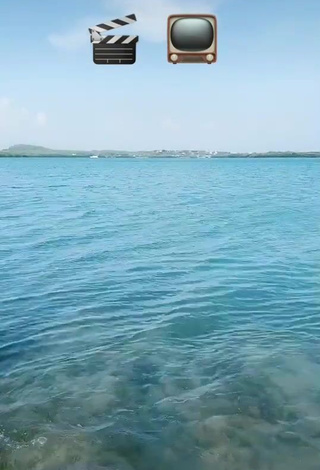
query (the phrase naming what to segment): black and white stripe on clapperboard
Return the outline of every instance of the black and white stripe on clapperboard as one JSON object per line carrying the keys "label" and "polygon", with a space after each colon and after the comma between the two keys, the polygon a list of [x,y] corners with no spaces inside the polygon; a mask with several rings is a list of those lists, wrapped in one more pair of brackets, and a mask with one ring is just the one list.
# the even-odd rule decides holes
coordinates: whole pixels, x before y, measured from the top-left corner
{"label": "black and white stripe on clapperboard", "polygon": [[106,23],[102,23],[91,28],[89,30],[91,37],[91,42],[93,45],[93,60],[95,64],[118,64],[134,64],[136,60],[136,44],[139,40],[139,36],[125,36],[127,35],[117,36],[113,35],[103,36],[103,33],[121,27],[131,24],[137,21],[135,14],[131,14],[122,18],[115,19]]}

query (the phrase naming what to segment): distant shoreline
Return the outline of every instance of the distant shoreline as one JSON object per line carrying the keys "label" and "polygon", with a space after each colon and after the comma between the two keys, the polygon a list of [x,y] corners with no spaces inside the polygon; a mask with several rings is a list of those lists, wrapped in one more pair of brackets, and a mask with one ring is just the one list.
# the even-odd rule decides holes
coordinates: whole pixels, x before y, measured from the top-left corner
{"label": "distant shoreline", "polygon": [[10,147],[0,151],[0,158],[87,158],[123,158],[140,159],[169,158],[173,159],[182,158],[188,159],[192,158],[194,159],[237,158],[316,158],[320,157],[320,151],[297,152],[291,151],[287,151],[251,152],[236,152],[220,151],[198,150],[199,149],[188,150],[184,149],[178,150],[163,149],[133,151],[104,149],[96,150],[65,150],[51,149],[40,146],[19,144]]}
{"label": "distant shoreline", "polygon": [[[276,158],[291,159],[303,158],[314,159],[320,158],[320,154],[281,154],[280,153],[271,155],[267,154],[252,155],[248,154],[240,154],[223,156],[213,155],[212,156],[182,155],[133,155],[126,154],[120,155],[100,156],[96,159],[102,160],[103,159],[149,159],[147,160],[156,159],[221,159],[272,159]],[[0,154],[0,159],[10,158],[21,159],[28,159],[37,158],[52,159],[56,158],[67,159],[86,159],[90,158],[90,155],[79,155],[75,156],[58,154],[56,155],[12,155]]]}

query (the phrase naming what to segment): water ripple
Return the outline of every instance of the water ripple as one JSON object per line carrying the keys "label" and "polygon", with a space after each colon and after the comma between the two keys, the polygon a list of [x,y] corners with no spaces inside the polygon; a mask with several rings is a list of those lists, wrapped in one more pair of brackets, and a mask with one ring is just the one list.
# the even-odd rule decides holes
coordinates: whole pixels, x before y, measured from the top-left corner
{"label": "water ripple", "polygon": [[320,289],[320,166],[317,160],[117,160],[29,160],[1,159],[0,223],[2,242],[0,249],[0,468],[4,470],[170,470],[183,469],[260,470],[316,470],[320,462]]}

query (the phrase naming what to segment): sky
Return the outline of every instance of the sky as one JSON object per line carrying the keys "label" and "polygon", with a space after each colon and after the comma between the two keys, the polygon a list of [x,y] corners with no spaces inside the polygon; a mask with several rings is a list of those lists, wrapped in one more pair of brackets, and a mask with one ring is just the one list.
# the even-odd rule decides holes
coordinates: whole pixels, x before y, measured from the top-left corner
{"label": "sky", "polygon": [[[320,151],[320,0],[24,0],[0,0],[0,148],[21,144],[41,145],[56,149],[112,149],[116,150],[191,149],[239,152],[294,151]],[[176,13],[214,13],[218,22],[218,61],[214,64],[171,64],[167,63],[166,40],[167,16]],[[137,16],[137,23],[116,30],[113,34],[138,34],[137,59],[135,65],[121,66],[94,65],[88,28],[102,22],[133,13]]]}

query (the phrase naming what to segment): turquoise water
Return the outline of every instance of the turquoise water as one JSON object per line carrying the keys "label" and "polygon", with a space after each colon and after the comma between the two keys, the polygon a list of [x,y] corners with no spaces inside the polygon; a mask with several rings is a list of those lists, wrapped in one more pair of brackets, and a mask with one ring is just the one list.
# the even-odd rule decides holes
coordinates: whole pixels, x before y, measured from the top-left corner
{"label": "turquoise water", "polygon": [[0,313],[0,469],[5,470],[97,470],[284,470],[319,469],[320,443],[320,160],[302,159],[172,160],[40,159],[0,159]]}

